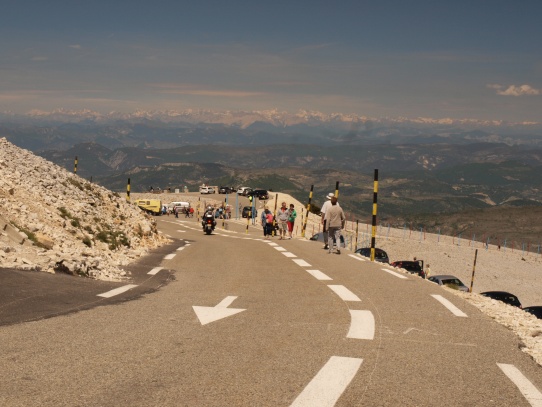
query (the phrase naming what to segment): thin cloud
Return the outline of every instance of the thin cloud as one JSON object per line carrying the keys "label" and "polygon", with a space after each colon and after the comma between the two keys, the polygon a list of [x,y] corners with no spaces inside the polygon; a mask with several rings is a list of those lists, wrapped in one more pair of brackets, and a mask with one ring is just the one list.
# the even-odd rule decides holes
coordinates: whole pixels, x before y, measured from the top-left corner
{"label": "thin cloud", "polygon": [[77,44],[73,44],[75,45],[69,45],[69,48],[77,49],[81,49],[82,48],[81,45]]}
{"label": "thin cloud", "polygon": [[490,84],[486,87],[496,90],[497,95],[508,96],[517,96],[515,97],[524,96],[536,96],[542,94],[542,90],[534,88],[526,84],[518,86],[514,85],[511,85],[507,87],[499,84]]}
{"label": "thin cloud", "polygon": [[160,89],[159,92],[163,94],[175,94],[188,95],[203,96],[226,97],[237,97],[241,98],[243,97],[260,96],[264,94],[261,92],[254,92],[230,90],[223,90],[199,88],[194,85],[165,84],[164,84],[154,84],[153,87]]}

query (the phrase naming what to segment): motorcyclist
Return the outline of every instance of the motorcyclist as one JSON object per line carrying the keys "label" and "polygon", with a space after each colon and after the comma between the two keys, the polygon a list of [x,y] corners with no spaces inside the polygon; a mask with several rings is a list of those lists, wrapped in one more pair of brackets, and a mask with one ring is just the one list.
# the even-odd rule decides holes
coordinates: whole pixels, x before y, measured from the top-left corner
{"label": "motorcyclist", "polygon": [[207,219],[210,218],[212,221],[212,227],[214,231],[216,224],[216,222],[214,216],[213,209],[211,205],[207,206],[206,210],[203,215],[202,220],[202,226],[204,230],[205,228],[205,224]]}

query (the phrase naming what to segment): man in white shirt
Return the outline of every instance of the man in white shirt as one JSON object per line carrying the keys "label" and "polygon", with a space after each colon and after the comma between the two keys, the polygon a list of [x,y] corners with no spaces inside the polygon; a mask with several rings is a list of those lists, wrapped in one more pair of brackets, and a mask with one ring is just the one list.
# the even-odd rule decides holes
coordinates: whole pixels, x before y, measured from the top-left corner
{"label": "man in white shirt", "polygon": [[326,225],[325,219],[325,215],[327,211],[331,206],[331,198],[335,196],[335,194],[333,193],[328,193],[326,197],[327,198],[326,202],[322,205],[321,212],[321,222],[323,226],[323,234],[324,242],[325,244],[323,248],[325,249],[329,249],[328,242],[328,226],[330,225]]}
{"label": "man in white shirt", "polygon": [[344,213],[342,209],[337,202],[337,198],[334,196],[330,198],[331,206],[327,208],[325,216],[325,220],[328,230],[328,245],[329,253],[332,253],[333,243],[335,240],[336,248],[336,253],[340,255],[340,241],[341,231],[345,224],[346,219]]}

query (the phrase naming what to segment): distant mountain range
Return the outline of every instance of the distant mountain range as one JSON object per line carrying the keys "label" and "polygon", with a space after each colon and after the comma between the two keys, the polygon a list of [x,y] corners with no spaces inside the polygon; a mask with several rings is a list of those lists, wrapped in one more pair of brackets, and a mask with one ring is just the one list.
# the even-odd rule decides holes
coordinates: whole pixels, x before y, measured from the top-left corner
{"label": "distant mountain range", "polygon": [[59,110],[51,113],[33,112],[27,115],[0,114],[0,135],[20,147],[26,148],[71,171],[74,167],[74,158],[78,156],[78,175],[117,191],[123,191],[130,177],[133,192],[142,192],[150,186],[175,189],[186,186],[193,191],[201,184],[236,186],[242,185],[287,192],[304,202],[311,184],[315,187],[315,205],[322,205],[325,194],[334,190],[336,181],[340,181],[341,205],[355,216],[369,217],[372,207],[373,171],[379,169],[379,218],[398,224],[459,212],[504,207],[532,207],[542,205],[542,127],[536,123],[516,123],[421,119],[374,119],[361,116],[299,111],[295,115],[276,111],[254,112],[213,112],[209,111],[112,113],[104,115],[89,111],[76,112]]}

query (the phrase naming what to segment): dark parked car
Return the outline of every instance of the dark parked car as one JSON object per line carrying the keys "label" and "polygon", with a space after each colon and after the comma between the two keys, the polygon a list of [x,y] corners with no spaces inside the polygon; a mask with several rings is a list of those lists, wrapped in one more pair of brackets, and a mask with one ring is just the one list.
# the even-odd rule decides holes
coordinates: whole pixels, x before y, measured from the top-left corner
{"label": "dark parked car", "polygon": [[539,319],[542,319],[542,306],[530,306],[532,307],[527,307],[523,308],[523,310],[533,315]]}
{"label": "dark parked car", "polygon": [[428,278],[428,280],[442,286],[442,285],[462,291],[467,292],[469,291],[469,288],[462,283],[458,278],[452,275],[438,275],[436,276],[432,276]]}
{"label": "dark parked car", "polygon": [[[377,248],[375,248],[375,261],[385,263],[389,263],[389,258],[387,254],[384,250]],[[361,249],[357,249],[355,253],[357,253],[365,257],[371,258],[371,248],[359,248]]]}
{"label": "dark parked car", "polygon": [[481,295],[497,300],[516,307],[522,308],[522,306],[517,296],[514,295],[510,293],[502,291],[490,291],[488,292],[482,292]]}
{"label": "dark parked car", "polygon": [[218,192],[220,194],[227,194],[234,193],[236,190],[234,188],[225,186],[220,186]]}
{"label": "dark parked car", "polygon": [[260,190],[255,190],[247,192],[246,195],[247,197],[251,196],[256,197],[261,200],[268,200],[269,198],[268,192],[265,190],[258,189]]}
{"label": "dark parked car", "polygon": [[[252,207],[250,206],[244,206],[242,210],[242,217],[244,218],[248,218],[249,216],[250,211],[252,211]],[[255,218],[258,216],[258,212],[257,209],[254,209],[253,214],[252,212],[251,217]]]}
{"label": "dark parked car", "polygon": [[423,269],[424,264],[423,260],[416,260],[414,261],[395,261],[391,263],[391,266],[404,269],[409,272],[414,274],[418,274],[419,276],[424,277],[425,276],[424,267]]}

